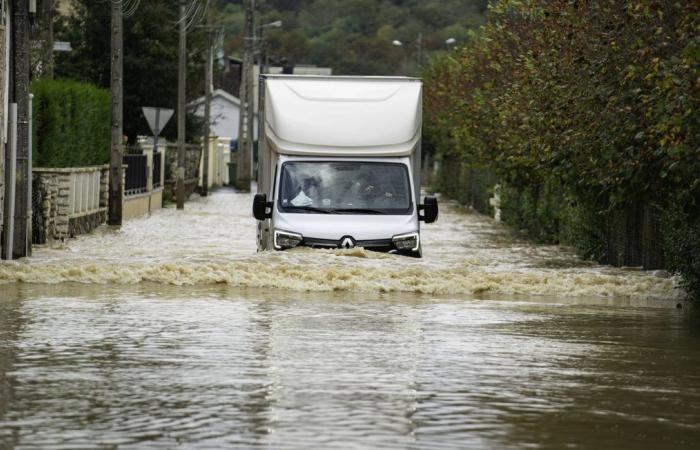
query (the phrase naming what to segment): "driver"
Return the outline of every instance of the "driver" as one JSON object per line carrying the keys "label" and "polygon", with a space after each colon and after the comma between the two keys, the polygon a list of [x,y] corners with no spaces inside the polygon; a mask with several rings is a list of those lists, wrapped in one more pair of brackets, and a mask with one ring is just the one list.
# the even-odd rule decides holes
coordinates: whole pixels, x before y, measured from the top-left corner
{"label": "driver", "polygon": [[293,206],[311,206],[319,203],[319,187],[320,183],[318,179],[312,176],[307,176],[303,181],[298,193],[291,201]]}

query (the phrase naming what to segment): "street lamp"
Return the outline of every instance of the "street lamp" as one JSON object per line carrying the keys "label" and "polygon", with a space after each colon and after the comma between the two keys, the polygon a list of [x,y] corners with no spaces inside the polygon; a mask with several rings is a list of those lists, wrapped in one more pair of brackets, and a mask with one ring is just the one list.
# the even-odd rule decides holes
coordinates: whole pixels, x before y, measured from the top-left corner
{"label": "street lamp", "polygon": [[259,25],[259,29],[260,37],[259,35],[260,61],[260,73],[266,73],[268,64],[268,54],[266,46],[266,42],[264,40],[264,28],[278,28],[282,27],[282,20],[277,20],[269,23]]}
{"label": "street lamp", "polygon": [[277,21],[272,22],[262,25],[261,24],[261,28],[275,27],[278,28],[282,26],[282,22],[281,20],[277,20]]}
{"label": "street lamp", "polygon": [[[416,40],[414,42],[416,46],[417,54],[417,58],[416,65],[419,71],[422,64],[422,60],[423,34],[419,33]],[[392,45],[399,47],[403,47],[402,41],[398,40],[393,40]]]}

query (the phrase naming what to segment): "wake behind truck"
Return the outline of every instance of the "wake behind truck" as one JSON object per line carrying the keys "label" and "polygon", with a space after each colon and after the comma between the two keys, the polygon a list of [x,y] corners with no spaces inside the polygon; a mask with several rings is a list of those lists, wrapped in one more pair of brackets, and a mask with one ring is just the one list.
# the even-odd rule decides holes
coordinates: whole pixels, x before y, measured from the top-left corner
{"label": "wake behind truck", "polygon": [[422,84],[419,79],[403,77],[374,77],[262,75],[260,81],[258,192],[254,197],[253,213],[257,221],[258,250],[283,250],[301,246],[325,248],[344,248],[363,247],[369,250],[399,253],[418,257],[422,256],[420,222],[432,223],[438,218],[438,201],[433,197],[427,197],[420,203]]}

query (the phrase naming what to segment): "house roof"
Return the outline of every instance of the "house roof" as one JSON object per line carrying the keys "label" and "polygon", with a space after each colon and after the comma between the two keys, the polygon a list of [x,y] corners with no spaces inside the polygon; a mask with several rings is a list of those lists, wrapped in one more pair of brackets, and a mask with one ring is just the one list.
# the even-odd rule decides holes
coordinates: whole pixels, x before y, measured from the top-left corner
{"label": "house roof", "polygon": [[[240,108],[240,100],[236,97],[226,91],[222,89],[217,89],[212,92],[212,98],[220,97],[234,104]],[[205,97],[203,96],[187,104],[188,108],[196,107],[204,103]]]}

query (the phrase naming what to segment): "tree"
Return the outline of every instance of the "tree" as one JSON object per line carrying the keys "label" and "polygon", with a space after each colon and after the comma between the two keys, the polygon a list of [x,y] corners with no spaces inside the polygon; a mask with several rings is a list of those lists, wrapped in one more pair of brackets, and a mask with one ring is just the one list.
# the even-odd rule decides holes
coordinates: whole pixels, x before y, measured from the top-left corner
{"label": "tree", "polygon": [[[141,106],[154,106],[175,108],[177,97],[177,60],[178,39],[176,23],[178,19],[177,0],[151,0],[142,2],[134,15],[124,19],[124,132],[132,141],[139,135],[150,135],[151,131],[141,113]],[[74,0],[75,14],[59,19],[56,28],[57,39],[71,41],[74,50],[70,53],[58,55],[54,74],[58,77],[88,82],[101,87],[109,87],[110,77],[110,14],[104,3],[90,0]],[[198,98],[203,92],[203,56],[206,36],[203,30],[192,28],[188,36],[188,99]],[[202,134],[195,118],[188,117],[188,138],[195,138]],[[162,133],[167,139],[175,140],[176,126],[173,120]]]}

